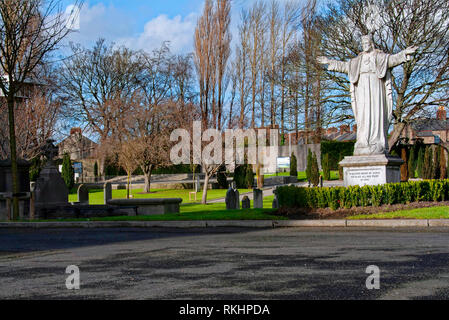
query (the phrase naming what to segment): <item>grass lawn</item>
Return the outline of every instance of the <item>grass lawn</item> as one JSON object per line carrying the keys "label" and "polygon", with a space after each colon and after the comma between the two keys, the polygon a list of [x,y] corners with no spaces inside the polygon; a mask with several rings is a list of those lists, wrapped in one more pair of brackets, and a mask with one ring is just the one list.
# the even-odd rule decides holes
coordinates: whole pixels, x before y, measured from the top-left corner
{"label": "grass lawn", "polygon": [[347,218],[352,220],[373,219],[449,219],[449,207],[432,207],[428,208],[425,208],[409,210],[405,210],[393,212],[382,213],[367,215],[360,215],[349,217]]}
{"label": "grass lawn", "polygon": [[[126,216],[118,217],[94,218],[88,220],[93,221],[177,221],[200,220],[272,220],[287,219],[277,216],[271,215],[274,196],[270,196],[264,197],[264,209],[226,210],[226,203],[217,203],[204,205],[200,204],[202,192],[198,193],[197,198],[198,202],[190,202],[188,198],[190,190],[159,190],[155,189],[154,193],[146,194],[139,194],[143,190],[137,189],[131,191],[135,198],[182,198],[183,202],[181,205],[179,214],[172,214],[130,217]],[[99,189],[89,190],[89,201],[91,205],[103,204],[103,190]],[[211,200],[225,197],[227,190],[214,190],[208,190],[208,199]],[[126,190],[113,190],[113,198],[126,198]],[[76,190],[72,190],[72,192],[69,196],[69,201],[76,202],[77,198]],[[89,219],[67,219],[66,221],[85,221]],[[245,189],[239,190],[241,195],[247,192],[251,192],[251,190]],[[251,207],[254,202],[251,201]]]}
{"label": "grass lawn", "polygon": [[[271,214],[274,210],[272,208],[272,202],[275,196],[268,196],[264,198],[264,209],[227,210],[225,203],[218,203],[205,205],[192,203],[181,205],[179,214],[152,215],[150,216],[126,216],[101,218],[81,219],[62,219],[58,221],[181,221],[204,220],[285,220],[288,218],[273,215]],[[41,221],[55,221],[53,220],[38,220]],[[253,204],[251,200],[251,207]]]}
{"label": "grass lawn", "polygon": [[[203,192],[199,192],[197,195],[197,201],[189,201],[189,193],[193,190],[171,190],[153,189],[151,194],[141,194],[143,190],[141,189],[134,189],[131,193],[134,198],[183,198],[183,204],[193,203],[197,203],[201,202]],[[104,198],[102,189],[93,189],[89,191],[89,204],[94,205],[100,205],[104,204]],[[226,194],[227,190],[217,189],[208,190],[207,196],[209,200],[224,198]],[[112,190],[112,195],[113,199],[126,199],[126,190]],[[69,198],[69,202],[77,202],[77,193],[75,189],[70,192]],[[250,192],[252,191],[247,189],[239,190],[240,194]]]}
{"label": "grass lawn", "polygon": [[[298,172],[298,180],[301,182],[307,181],[306,173],[304,172]],[[288,172],[282,172],[282,173],[266,175],[263,176],[266,178],[277,176],[288,176],[291,174]],[[338,180],[339,178],[338,171],[331,171],[331,181],[334,180]],[[323,173],[324,172],[320,172],[321,176]]]}

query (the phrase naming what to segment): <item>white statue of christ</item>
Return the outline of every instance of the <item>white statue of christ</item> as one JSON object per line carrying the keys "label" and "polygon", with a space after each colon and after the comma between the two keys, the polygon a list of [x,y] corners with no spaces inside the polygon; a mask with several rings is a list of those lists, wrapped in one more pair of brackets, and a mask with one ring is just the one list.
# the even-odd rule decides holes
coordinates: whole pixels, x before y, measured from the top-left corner
{"label": "white statue of christ", "polygon": [[363,52],[358,55],[357,57],[345,62],[328,59],[327,57],[318,57],[317,61],[321,64],[327,64],[329,70],[345,73],[349,75],[352,106],[357,126],[357,141],[355,146],[354,155],[367,155],[388,154],[389,152],[387,136],[389,127],[393,116],[393,102],[390,70],[395,67],[409,60],[416,51],[417,47],[410,47],[400,53],[393,55],[387,54],[379,50],[374,48],[372,37],[370,35],[362,37]]}

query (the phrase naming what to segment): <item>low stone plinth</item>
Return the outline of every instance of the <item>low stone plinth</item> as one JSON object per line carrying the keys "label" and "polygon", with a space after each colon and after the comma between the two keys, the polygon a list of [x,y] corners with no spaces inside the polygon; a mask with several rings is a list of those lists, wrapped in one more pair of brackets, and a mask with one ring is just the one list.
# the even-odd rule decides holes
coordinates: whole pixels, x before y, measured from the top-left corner
{"label": "low stone plinth", "polygon": [[124,206],[128,207],[133,206],[137,207],[137,215],[155,215],[173,213],[180,213],[180,204],[183,200],[180,198],[162,198],[160,199],[113,199],[108,201],[108,205],[116,206],[120,207]]}
{"label": "low stone plinth", "polygon": [[346,187],[358,185],[360,186],[371,185],[378,185],[390,183],[396,183],[401,182],[400,166],[405,162],[402,159],[395,157],[384,155],[372,155],[370,156],[359,156],[345,157],[343,161],[340,162],[340,166],[342,166],[344,171],[344,183]]}

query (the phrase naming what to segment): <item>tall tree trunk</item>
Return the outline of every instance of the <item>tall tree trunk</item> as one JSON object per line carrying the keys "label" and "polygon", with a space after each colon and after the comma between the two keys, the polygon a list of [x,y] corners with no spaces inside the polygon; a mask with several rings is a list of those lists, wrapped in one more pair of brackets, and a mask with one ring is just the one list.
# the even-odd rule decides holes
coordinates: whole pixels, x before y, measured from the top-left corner
{"label": "tall tree trunk", "polygon": [[152,173],[153,165],[144,165],[141,167],[144,174],[144,179],[145,183],[144,190],[145,193],[150,193],[151,188],[151,177]]}
{"label": "tall tree trunk", "polygon": [[202,203],[203,205],[207,204],[207,197],[208,185],[210,177],[210,174],[205,169],[205,178],[203,188]]}
{"label": "tall tree trunk", "polygon": [[391,151],[394,147],[398,141],[403,131],[406,126],[405,122],[400,122],[395,125],[393,130],[388,141],[389,149],[390,153]]}
{"label": "tall tree trunk", "polygon": [[131,172],[128,172],[127,175],[128,175],[127,178],[127,199],[130,199],[130,180]]}
{"label": "tall tree trunk", "polygon": [[[8,106],[9,124],[9,130],[10,140],[9,138],[10,148],[11,167],[12,175],[13,200],[12,211],[13,211],[12,220],[19,220],[19,204],[17,194],[19,193],[18,174],[17,158],[16,143],[15,129],[14,108],[15,103],[14,102],[14,97],[11,93],[7,99]],[[13,88],[9,89],[13,91]]]}

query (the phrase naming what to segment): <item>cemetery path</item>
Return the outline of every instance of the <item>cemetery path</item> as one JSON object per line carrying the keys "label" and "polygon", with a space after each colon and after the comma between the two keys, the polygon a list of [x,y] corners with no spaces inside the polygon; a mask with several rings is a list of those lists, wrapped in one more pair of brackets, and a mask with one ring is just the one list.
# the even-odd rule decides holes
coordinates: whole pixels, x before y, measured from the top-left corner
{"label": "cemetery path", "polygon": [[[449,233],[447,229],[324,229],[265,229],[259,230],[219,228],[206,230],[152,229],[96,229],[0,230],[0,299],[286,299],[449,299]],[[75,291],[66,289],[66,268],[70,265],[77,265],[80,271],[81,289]],[[376,265],[380,271],[380,290],[370,290],[366,289],[367,266]]]}

